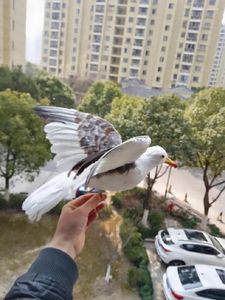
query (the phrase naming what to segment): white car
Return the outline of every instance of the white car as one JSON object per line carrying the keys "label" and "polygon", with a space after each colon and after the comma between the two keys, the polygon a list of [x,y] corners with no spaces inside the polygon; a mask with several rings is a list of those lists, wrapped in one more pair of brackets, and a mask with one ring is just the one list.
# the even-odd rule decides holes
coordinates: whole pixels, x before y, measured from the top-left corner
{"label": "white car", "polygon": [[225,300],[225,268],[218,267],[214,266],[204,265],[192,265],[190,266],[168,267],[166,272],[163,277],[163,289],[165,296],[167,300],[210,300],[214,299],[219,300]]}
{"label": "white car", "polygon": [[205,232],[197,230],[189,229],[183,229],[167,228],[169,229],[159,231],[155,239],[155,247],[158,254],[162,261],[167,264],[175,266],[180,265],[206,264],[211,265],[216,265],[220,266],[225,267],[225,239],[219,238],[212,236]]}

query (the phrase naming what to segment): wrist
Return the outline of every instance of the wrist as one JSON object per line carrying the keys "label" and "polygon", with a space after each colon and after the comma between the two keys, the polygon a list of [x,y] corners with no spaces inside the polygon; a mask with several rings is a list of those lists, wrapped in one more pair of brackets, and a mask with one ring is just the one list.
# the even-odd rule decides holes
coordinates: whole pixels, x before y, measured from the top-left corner
{"label": "wrist", "polygon": [[58,240],[53,238],[51,242],[48,245],[48,247],[55,248],[60,250],[64,252],[69,255],[73,260],[76,256],[75,250],[72,243],[62,240]]}

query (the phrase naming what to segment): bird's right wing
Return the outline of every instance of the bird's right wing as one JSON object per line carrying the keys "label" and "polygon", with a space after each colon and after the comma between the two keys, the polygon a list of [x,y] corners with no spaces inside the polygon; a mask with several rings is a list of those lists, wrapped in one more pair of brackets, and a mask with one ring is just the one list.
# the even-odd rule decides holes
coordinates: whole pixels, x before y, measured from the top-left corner
{"label": "bird's right wing", "polygon": [[69,170],[82,161],[89,157],[97,156],[102,153],[104,153],[122,142],[121,137],[112,124],[102,118],[85,113],[72,109],[50,106],[36,106],[34,109],[36,113],[46,120],[48,124],[45,127],[46,137],[52,145],[51,150],[52,153],[56,154],[54,158],[58,167],[62,170]]}
{"label": "bird's right wing", "polygon": [[112,170],[123,166],[127,164],[132,163],[142,155],[146,151],[150,144],[151,140],[149,136],[139,136],[130,139],[115,147],[104,154],[102,156],[93,166],[85,183],[85,186],[87,186],[92,176]]}

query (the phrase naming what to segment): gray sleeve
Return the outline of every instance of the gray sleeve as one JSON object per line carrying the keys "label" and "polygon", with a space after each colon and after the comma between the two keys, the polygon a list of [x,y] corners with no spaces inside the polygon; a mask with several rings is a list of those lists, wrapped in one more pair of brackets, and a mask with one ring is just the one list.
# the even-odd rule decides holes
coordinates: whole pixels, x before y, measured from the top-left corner
{"label": "gray sleeve", "polygon": [[63,300],[68,300],[72,299],[72,292],[73,286],[76,281],[78,277],[78,272],[76,264],[69,255],[60,250],[53,248],[44,248],[40,253],[38,257],[34,262],[29,269],[25,274],[18,278],[4,300],[24,299]]}

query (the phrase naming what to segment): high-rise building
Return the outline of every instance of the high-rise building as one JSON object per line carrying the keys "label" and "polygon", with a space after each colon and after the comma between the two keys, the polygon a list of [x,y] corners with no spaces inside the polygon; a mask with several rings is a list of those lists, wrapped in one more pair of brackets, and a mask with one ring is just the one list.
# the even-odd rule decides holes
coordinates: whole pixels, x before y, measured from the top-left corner
{"label": "high-rise building", "polygon": [[225,87],[225,25],[222,25],[221,28],[218,43],[217,41],[216,52],[214,58],[214,59],[210,76],[209,82],[209,86],[220,86]]}
{"label": "high-rise building", "polygon": [[44,69],[61,77],[67,78],[71,76],[88,77],[99,79],[111,79],[119,82],[129,78],[136,78],[142,80],[148,86],[158,88],[169,88],[174,86],[183,85],[189,87],[198,87],[207,86],[221,24],[225,4],[225,0],[84,0],[46,0],[42,63]]}
{"label": "high-rise building", "polygon": [[20,65],[25,66],[25,57],[26,27],[26,0],[0,0],[0,65],[7,65],[10,67],[14,65]]}

